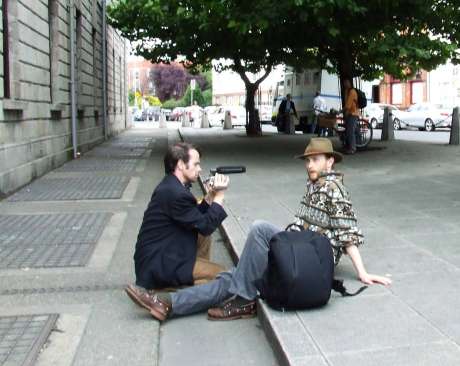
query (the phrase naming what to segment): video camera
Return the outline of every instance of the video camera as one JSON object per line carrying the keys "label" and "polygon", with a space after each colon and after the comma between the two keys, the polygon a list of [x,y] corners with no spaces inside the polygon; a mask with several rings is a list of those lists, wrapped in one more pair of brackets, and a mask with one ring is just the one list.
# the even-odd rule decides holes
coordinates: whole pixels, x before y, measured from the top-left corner
{"label": "video camera", "polygon": [[210,174],[208,178],[206,178],[203,182],[203,184],[212,186],[214,177],[216,173],[225,175],[232,174],[238,174],[245,173],[246,171],[246,167],[244,166],[219,166],[215,168],[210,170]]}

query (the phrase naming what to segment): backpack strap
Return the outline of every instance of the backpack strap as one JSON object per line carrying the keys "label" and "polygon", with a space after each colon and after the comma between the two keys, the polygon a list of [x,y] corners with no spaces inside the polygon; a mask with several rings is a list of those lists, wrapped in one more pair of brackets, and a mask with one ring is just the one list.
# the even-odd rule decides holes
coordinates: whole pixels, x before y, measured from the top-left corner
{"label": "backpack strap", "polygon": [[348,296],[355,296],[359,294],[369,287],[367,286],[363,286],[359,289],[356,292],[352,293],[347,292],[347,291],[343,284],[343,280],[341,280],[333,279],[332,288],[335,291],[340,293],[343,297]]}
{"label": "backpack strap", "polygon": [[307,229],[303,226],[295,223],[290,223],[285,229],[285,231],[303,231]]}

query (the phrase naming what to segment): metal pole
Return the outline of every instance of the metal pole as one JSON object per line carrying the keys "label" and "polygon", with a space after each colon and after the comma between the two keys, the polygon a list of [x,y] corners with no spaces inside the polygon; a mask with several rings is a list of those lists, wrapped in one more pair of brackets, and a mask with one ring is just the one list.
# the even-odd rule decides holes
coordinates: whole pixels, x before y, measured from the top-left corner
{"label": "metal pole", "polygon": [[107,109],[107,35],[106,12],[106,0],[102,0],[102,69],[103,89],[102,93],[103,97],[103,119],[104,135],[104,139],[107,140],[108,138],[108,132]]}
{"label": "metal pole", "polygon": [[70,21],[70,73],[71,79],[70,83],[71,85],[71,116],[72,136],[73,156],[75,160],[78,156],[78,152],[77,147],[78,147],[76,114],[77,114],[76,87],[76,78],[75,71],[76,65],[75,61],[76,57],[75,32],[75,9],[73,0],[71,0],[69,5]]}

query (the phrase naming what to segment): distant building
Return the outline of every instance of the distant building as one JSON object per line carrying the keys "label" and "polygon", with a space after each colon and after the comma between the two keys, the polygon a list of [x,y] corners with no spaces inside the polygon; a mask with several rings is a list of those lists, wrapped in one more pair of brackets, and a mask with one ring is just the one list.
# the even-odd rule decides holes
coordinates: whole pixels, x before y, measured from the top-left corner
{"label": "distant building", "polygon": [[429,102],[442,105],[448,107],[460,106],[460,65],[454,65],[449,62],[429,72],[423,70],[419,72],[412,78],[406,81],[401,81],[386,74],[379,86],[379,102],[393,104],[404,109],[415,103],[424,102]]}
{"label": "distant building", "polygon": [[128,87],[129,91],[134,92],[139,91],[143,95],[155,95],[155,88],[151,72],[154,66],[151,62],[141,57],[135,56],[129,56],[127,65],[128,69]]}
{"label": "distant building", "polygon": [[[0,63],[0,196],[9,193],[72,158],[76,152],[84,152],[103,141],[105,137],[119,133],[130,125],[127,108],[127,74],[126,61],[127,43],[112,27],[103,28],[103,10],[101,0],[66,0],[31,1],[2,0],[1,12],[3,23],[0,33],[2,40]],[[106,57],[103,63],[104,37],[106,41]],[[103,79],[104,66],[106,79],[104,86]],[[72,135],[73,125],[78,133]],[[70,46],[73,38],[75,47]],[[73,84],[76,92],[71,93]],[[104,111],[104,98],[107,103]]]}
{"label": "distant building", "polygon": [[[379,86],[379,98],[378,102],[393,104],[403,109],[407,108],[412,104],[427,101],[428,97],[428,82],[427,84],[428,74],[425,70],[416,73],[416,74],[413,78],[406,81],[402,81],[389,75],[385,75]],[[374,101],[376,101],[374,95]]]}
{"label": "distant building", "polygon": [[[230,71],[226,71],[219,73],[213,70],[212,77],[213,104],[218,105],[237,105],[244,106],[246,97],[246,93],[244,83],[241,78],[237,73]],[[273,101],[275,94],[276,83],[283,79],[284,75],[284,66],[277,66],[270,74],[260,85],[258,92],[256,94],[256,106],[264,105],[269,106],[273,105]],[[250,76],[253,81],[254,81],[262,75],[259,74]]]}

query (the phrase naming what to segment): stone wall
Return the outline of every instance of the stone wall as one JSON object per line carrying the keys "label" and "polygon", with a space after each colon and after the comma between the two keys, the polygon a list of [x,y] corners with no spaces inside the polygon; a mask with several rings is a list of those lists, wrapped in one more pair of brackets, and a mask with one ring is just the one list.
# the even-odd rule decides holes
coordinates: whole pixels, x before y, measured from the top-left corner
{"label": "stone wall", "polygon": [[[71,8],[74,15],[76,53],[75,58],[78,151],[82,153],[104,140],[103,106],[102,19],[102,1],[96,0],[2,0],[2,14],[3,21],[7,15],[7,29],[0,23],[0,63],[0,196],[7,194],[26,184],[35,178],[62,164],[73,157],[71,110],[71,76],[70,50]],[[107,136],[114,135],[129,127],[131,122],[127,120],[127,72],[126,65],[127,47],[126,42],[113,28],[107,27]]]}

